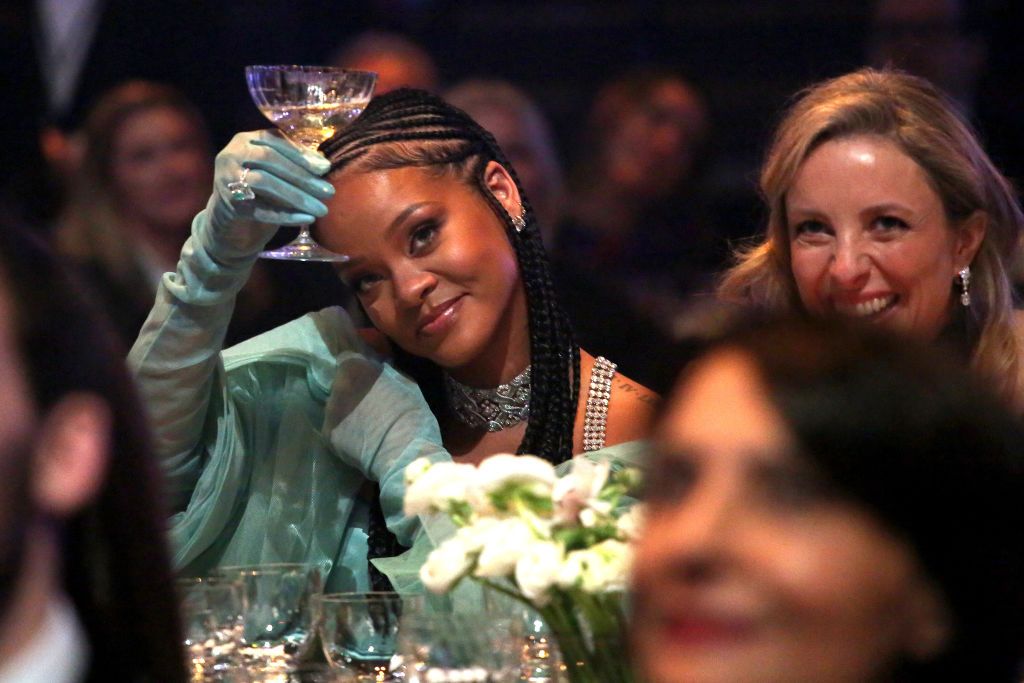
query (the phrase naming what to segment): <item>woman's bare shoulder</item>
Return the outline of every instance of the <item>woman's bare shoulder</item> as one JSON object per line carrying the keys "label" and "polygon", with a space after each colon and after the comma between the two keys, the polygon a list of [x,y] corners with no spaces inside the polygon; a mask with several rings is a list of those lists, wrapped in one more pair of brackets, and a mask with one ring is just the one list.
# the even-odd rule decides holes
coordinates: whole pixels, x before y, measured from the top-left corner
{"label": "woman's bare shoulder", "polygon": [[[616,372],[612,379],[612,386],[607,415],[605,444],[609,446],[624,442],[647,438],[660,397],[654,392],[628,377]],[[588,352],[581,351],[580,409],[578,414],[577,431],[581,439],[582,434],[589,383],[595,360]]]}
{"label": "woman's bare shoulder", "polygon": [[612,381],[612,390],[607,419],[606,445],[647,438],[661,397],[646,387],[626,376],[616,373]]}

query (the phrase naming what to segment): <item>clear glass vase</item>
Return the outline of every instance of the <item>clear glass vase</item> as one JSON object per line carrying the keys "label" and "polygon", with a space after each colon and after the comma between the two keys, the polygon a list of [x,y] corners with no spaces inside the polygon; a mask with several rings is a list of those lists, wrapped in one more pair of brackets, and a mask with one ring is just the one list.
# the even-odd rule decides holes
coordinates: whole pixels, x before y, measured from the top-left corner
{"label": "clear glass vase", "polygon": [[622,594],[605,594],[593,595],[578,591],[556,593],[548,604],[538,610],[554,636],[558,650],[561,678],[570,683],[632,683],[636,680],[627,653]]}

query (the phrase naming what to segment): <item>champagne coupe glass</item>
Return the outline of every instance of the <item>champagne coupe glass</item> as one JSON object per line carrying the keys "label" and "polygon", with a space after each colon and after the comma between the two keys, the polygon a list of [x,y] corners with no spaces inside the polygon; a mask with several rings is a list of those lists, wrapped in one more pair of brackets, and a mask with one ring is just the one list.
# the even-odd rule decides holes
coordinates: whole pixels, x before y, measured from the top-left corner
{"label": "champagne coupe glass", "polygon": [[[289,65],[255,65],[245,67],[246,80],[251,97],[260,111],[296,145],[315,152],[319,145],[347,125],[361,113],[371,98],[377,77],[376,73],[332,67]],[[309,231],[309,226],[302,226],[299,235],[290,243],[276,249],[261,252],[260,257],[283,260],[342,262],[348,257],[329,251],[314,241]]]}

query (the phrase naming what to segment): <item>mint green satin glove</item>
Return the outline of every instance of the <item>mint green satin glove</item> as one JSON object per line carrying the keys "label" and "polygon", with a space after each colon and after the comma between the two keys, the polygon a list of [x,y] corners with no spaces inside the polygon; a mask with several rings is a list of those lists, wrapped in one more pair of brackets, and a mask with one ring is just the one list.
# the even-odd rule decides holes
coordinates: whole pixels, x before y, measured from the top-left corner
{"label": "mint green satin glove", "polygon": [[[330,163],[321,155],[298,148],[275,130],[238,133],[217,156],[215,162],[214,190],[206,207],[193,221],[193,236],[213,259],[225,266],[248,266],[281,225],[296,226],[309,224],[327,214],[327,208],[323,201],[334,195],[334,187],[320,177],[329,171]],[[252,191],[253,199],[238,200],[228,186],[243,180]]]}

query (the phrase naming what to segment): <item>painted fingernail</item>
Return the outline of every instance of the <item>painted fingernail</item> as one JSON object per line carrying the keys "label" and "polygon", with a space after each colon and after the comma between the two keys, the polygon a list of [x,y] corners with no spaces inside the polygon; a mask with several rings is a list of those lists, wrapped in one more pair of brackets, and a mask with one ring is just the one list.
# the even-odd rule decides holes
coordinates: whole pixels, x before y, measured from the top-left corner
{"label": "painted fingernail", "polygon": [[330,170],[331,166],[330,162],[324,157],[319,155],[315,155],[312,160],[312,167],[314,171],[322,175]]}
{"label": "painted fingernail", "polygon": [[316,190],[325,197],[331,197],[335,194],[335,190],[334,186],[330,183],[322,180],[318,180],[315,184]]}

